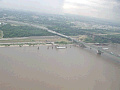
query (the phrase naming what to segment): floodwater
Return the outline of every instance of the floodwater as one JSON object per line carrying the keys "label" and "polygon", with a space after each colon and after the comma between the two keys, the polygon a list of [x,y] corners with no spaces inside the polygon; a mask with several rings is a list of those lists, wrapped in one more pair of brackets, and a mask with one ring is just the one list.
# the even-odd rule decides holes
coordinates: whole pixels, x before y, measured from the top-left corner
{"label": "floodwater", "polygon": [[0,50],[0,90],[120,90],[120,64],[116,62],[115,62],[113,58],[108,58],[100,56],[97,55],[81,48],[73,47],[72,45],[71,49],[68,45],[67,49],[59,49],[51,48],[47,49],[47,46],[40,46],[38,51],[37,46],[31,46],[29,47],[1,47]]}

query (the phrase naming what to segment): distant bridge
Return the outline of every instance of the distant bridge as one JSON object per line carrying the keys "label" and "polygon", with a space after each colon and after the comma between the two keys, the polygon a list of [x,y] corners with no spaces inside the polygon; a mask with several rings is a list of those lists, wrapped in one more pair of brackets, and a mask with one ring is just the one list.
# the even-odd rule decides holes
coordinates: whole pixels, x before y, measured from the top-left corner
{"label": "distant bridge", "polygon": [[[47,28],[46,27],[33,24],[21,22],[9,20],[5,21],[4,22],[16,24],[22,25],[26,25],[38,28],[42,29],[54,34],[67,39],[72,41],[73,42],[77,44],[81,47],[85,48],[96,49],[98,54],[101,55],[102,53],[106,53],[110,55],[112,55],[116,57],[120,58],[120,56],[112,53],[101,48],[96,46],[90,45],[84,42],[76,40],[69,36],[56,32]],[[94,34],[89,34],[92,35]]]}
{"label": "distant bridge", "polygon": [[80,41],[76,40],[69,36],[61,34],[61,33],[56,32],[52,30],[46,29],[48,32],[55,34],[59,36],[67,39],[70,40],[75,43],[79,45],[80,47],[85,48],[96,49],[97,50],[97,54],[101,55],[102,53],[106,53],[110,55],[112,55],[116,57],[120,58],[120,56],[111,52],[107,51],[102,48],[88,44],[82,41]]}

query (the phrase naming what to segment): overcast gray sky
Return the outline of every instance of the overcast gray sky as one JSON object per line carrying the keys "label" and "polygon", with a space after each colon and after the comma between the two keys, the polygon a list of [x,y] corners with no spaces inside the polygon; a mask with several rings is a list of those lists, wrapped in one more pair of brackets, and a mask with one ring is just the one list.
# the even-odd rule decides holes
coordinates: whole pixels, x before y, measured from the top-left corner
{"label": "overcast gray sky", "polygon": [[0,7],[2,8],[19,9],[33,11],[39,12],[52,13],[61,14],[65,13],[76,14],[86,16],[90,16],[100,18],[113,20],[118,21],[120,22],[120,0],[0,0]]}

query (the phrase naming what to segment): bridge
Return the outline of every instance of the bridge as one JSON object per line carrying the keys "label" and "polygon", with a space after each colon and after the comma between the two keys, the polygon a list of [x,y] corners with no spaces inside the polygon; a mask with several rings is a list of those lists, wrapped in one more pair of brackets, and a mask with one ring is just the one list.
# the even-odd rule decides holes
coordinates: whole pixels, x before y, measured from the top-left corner
{"label": "bridge", "polygon": [[95,49],[97,52],[97,54],[101,55],[102,53],[106,53],[110,55],[114,56],[118,58],[120,58],[120,56],[111,52],[107,51],[102,48],[88,44],[82,41],[80,41],[76,40],[69,36],[56,32],[52,30],[46,29],[47,31],[54,34],[67,39],[79,45],[80,47],[85,48]]}
{"label": "bridge", "polygon": [[69,36],[56,32],[47,28],[43,26],[41,26],[34,24],[21,22],[9,20],[5,21],[3,19],[4,22],[9,23],[17,24],[21,25],[25,25],[34,27],[42,29],[54,34],[67,39],[79,45],[80,47],[85,48],[95,49],[97,52],[97,54],[101,55],[102,53],[106,53],[110,55],[114,56],[118,58],[120,58],[120,56],[116,54],[114,54],[99,47],[88,44],[82,41],[80,41],[76,40]]}

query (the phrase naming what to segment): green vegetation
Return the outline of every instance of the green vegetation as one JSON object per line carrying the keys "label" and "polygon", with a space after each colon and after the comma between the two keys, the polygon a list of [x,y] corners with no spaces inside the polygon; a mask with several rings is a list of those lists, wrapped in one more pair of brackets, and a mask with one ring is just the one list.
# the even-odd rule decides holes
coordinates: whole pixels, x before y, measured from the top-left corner
{"label": "green vegetation", "polygon": [[4,46],[8,47],[14,45],[19,45],[17,46],[21,47],[25,45],[31,46],[40,45],[44,45],[46,43],[16,43],[12,44],[13,43],[9,44],[0,44],[0,46]]}
{"label": "green vegetation", "polygon": [[[30,12],[26,12],[5,10],[1,10],[0,13],[0,18],[3,18],[3,21],[6,22],[7,20],[11,20],[21,22],[25,22],[31,24],[35,24],[44,26],[48,28],[49,29],[62,34],[69,36],[73,36],[86,35],[87,37],[85,40],[81,39],[82,40],[88,43],[106,43],[110,42],[115,43],[120,43],[120,35],[110,35],[111,34],[117,33],[119,34],[120,32],[120,25],[114,23],[91,18],[81,17],[83,16],[71,15],[66,14],[64,15],[46,14],[39,14]],[[44,30],[36,28],[29,26],[12,26],[8,24],[6,25],[2,25],[2,27],[0,27],[0,30],[2,30],[4,35],[4,38],[19,37],[37,36],[49,36],[54,35]],[[96,35],[94,39],[93,40],[92,35]],[[99,34],[104,34],[104,37],[103,35],[99,36]],[[58,42],[61,43],[66,43],[64,42]],[[108,33],[109,35],[107,35]]]}
{"label": "green vegetation", "polygon": [[84,35],[87,33],[82,29],[73,28],[69,26],[61,25],[57,25],[59,26],[49,26],[48,28],[59,33],[64,34],[70,36]]}
{"label": "green vegetation", "polygon": [[4,36],[4,38],[8,38],[17,37],[22,37],[35,36],[50,36],[54,35],[44,30],[37,28],[36,28],[29,26],[11,26],[10,24],[6,24],[8,25],[5,25],[1,27],[0,28],[3,32]]}
{"label": "green vegetation", "polygon": [[72,42],[61,41],[59,42],[54,42],[57,44],[72,44]]}
{"label": "green vegetation", "polygon": [[115,43],[120,43],[120,34],[116,35],[109,35],[99,36],[95,36],[94,39],[91,37],[87,37],[84,41],[84,42],[89,43],[110,43],[108,42]]}
{"label": "green vegetation", "polygon": [[89,43],[93,43],[94,42],[92,38],[90,37],[88,37],[84,39],[84,42]]}
{"label": "green vegetation", "polygon": [[112,42],[113,43],[120,43],[120,34],[116,34],[118,35],[110,35],[104,36],[105,38],[106,39]]}
{"label": "green vegetation", "polygon": [[3,34],[2,36],[2,31],[0,29],[0,38],[2,38]]}

